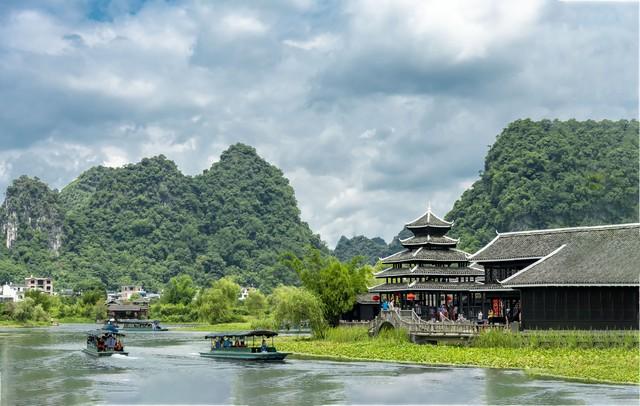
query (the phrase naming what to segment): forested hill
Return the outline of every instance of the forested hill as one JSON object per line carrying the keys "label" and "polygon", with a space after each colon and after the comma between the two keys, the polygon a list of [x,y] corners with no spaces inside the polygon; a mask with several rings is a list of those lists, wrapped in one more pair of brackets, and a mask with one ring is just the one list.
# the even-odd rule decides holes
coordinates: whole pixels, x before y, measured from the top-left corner
{"label": "forested hill", "polygon": [[[460,238],[459,248],[473,253],[495,237],[496,230],[502,232],[532,229],[638,222],[638,167],[639,151],[638,138],[639,126],[637,120],[599,121],[518,120],[510,124],[498,137],[486,156],[484,168],[478,180],[465,192],[445,218],[456,222],[449,236]],[[360,254],[372,258],[401,249],[395,239],[388,247],[381,247],[377,254],[363,249]],[[345,237],[336,248],[336,254],[353,243]],[[362,246],[372,245],[362,237],[358,237],[358,244]]]}
{"label": "forested hill", "polygon": [[0,210],[0,220],[4,236],[11,230],[12,240],[0,249],[0,282],[8,280],[18,281],[29,273],[54,276],[58,285],[73,287],[99,281],[112,288],[125,283],[141,283],[148,288],[155,289],[177,274],[185,272],[201,283],[227,275],[235,275],[239,282],[268,289],[280,283],[290,284],[296,281],[297,276],[278,264],[279,254],[288,251],[301,253],[306,244],[327,250],[319,239],[301,219],[292,187],[279,169],[260,158],[252,147],[236,143],[221,155],[221,159],[200,175],[192,177],[183,175],[173,162],[162,156],[145,159],[138,163],[118,168],[95,167],[84,173],[58,193],[37,179],[21,177],[8,188],[6,200]]}

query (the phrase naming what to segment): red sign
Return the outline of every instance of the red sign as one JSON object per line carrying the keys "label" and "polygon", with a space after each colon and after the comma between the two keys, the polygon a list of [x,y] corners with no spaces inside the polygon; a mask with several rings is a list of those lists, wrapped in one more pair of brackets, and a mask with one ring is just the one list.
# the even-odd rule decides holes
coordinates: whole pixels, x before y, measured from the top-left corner
{"label": "red sign", "polygon": [[376,295],[375,294],[372,298],[372,300],[376,301],[380,299],[380,296]]}
{"label": "red sign", "polygon": [[415,298],[416,297],[414,293],[408,293],[407,296],[407,300],[414,300]]}
{"label": "red sign", "polygon": [[501,308],[502,310],[502,303],[501,299],[497,298],[493,298],[492,301],[492,308],[494,317],[497,317],[502,315]]}

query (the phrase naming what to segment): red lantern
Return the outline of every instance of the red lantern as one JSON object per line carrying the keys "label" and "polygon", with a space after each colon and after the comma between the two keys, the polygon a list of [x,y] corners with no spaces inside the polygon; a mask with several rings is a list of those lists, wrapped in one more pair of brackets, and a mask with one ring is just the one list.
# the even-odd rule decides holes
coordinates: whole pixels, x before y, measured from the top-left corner
{"label": "red lantern", "polygon": [[381,297],[377,295],[373,295],[375,296],[372,296],[372,300],[374,301],[378,301],[380,298]]}
{"label": "red lantern", "polygon": [[407,300],[414,300],[415,298],[416,297],[414,293],[408,293],[407,296]]}

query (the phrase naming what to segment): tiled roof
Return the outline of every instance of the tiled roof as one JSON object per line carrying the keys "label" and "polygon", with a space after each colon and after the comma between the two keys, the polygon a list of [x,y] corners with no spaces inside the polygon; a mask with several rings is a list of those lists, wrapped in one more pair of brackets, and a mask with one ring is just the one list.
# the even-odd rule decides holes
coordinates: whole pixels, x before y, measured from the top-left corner
{"label": "tiled roof", "polygon": [[405,225],[407,229],[418,228],[425,228],[430,227],[448,229],[454,224],[452,222],[448,222],[440,218],[431,212],[431,208],[429,208],[425,214],[411,222],[410,222]]}
{"label": "tiled roof", "polygon": [[389,268],[380,272],[375,275],[376,278],[382,278],[402,276],[416,277],[427,276],[450,276],[454,277],[463,276],[484,276],[484,270],[480,268],[470,267],[444,267],[422,266],[415,266],[413,267],[393,268]]}
{"label": "tiled roof", "polygon": [[445,236],[419,235],[421,236],[414,236],[400,241],[401,244],[406,247],[412,246],[435,245],[445,246],[449,246],[456,247],[458,240]]}
{"label": "tiled roof", "polygon": [[615,228],[638,228],[639,224],[622,225],[591,227],[580,227],[559,229],[524,231],[518,232],[500,233],[487,245],[471,256],[470,259],[475,262],[492,262],[509,260],[528,259],[539,259],[547,255],[577,235],[598,233]]}
{"label": "tiled roof", "polygon": [[514,291],[514,289],[502,285],[498,283],[489,283],[485,284],[481,284],[469,290],[475,292],[497,291]]}
{"label": "tiled roof", "polygon": [[408,263],[415,263],[419,261],[456,262],[468,262],[468,254],[463,251],[455,249],[449,249],[439,250],[420,247],[419,248],[402,251],[382,259],[382,262],[386,264],[407,262]]}
{"label": "tiled roof", "polygon": [[[586,227],[558,230],[543,230],[525,233],[510,233],[505,240],[501,243],[502,233],[492,246],[501,247],[511,255],[532,255],[522,241],[533,242],[537,238],[550,246],[541,259],[501,282],[504,286],[570,286],[601,285],[640,286],[640,223],[597,227]],[[495,252],[493,248],[487,252],[491,253]],[[486,253],[480,253],[485,257]]]}

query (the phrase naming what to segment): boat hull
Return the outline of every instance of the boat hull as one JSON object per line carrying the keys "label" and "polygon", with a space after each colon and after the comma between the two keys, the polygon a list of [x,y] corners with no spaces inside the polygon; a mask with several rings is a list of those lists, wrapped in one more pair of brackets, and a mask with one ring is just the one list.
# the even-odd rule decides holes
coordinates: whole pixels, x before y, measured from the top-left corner
{"label": "boat hull", "polygon": [[200,356],[208,358],[240,360],[255,361],[279,361],[284,360],[290,353],[280,352],[254,352],[256,353],[249,352],[215,351],[208,352],[201,352]]}
{"label": "boat hull", "polygon": [[125,332],[133,333],[136,332],[161,332],[168,331],[168,328],[155,329],[135,328],[119,328],[120,331]]}
{"label": "boat hull", "polygon": [[96,357],[104,357],[111,356],[115,354],[118,354],[128,356],[129,352],[119,351],[103,351],[99,352],[88,349],[84,348],[86,349],[82,349],[83,352],[89,355]]}

